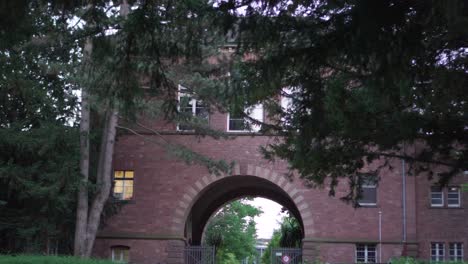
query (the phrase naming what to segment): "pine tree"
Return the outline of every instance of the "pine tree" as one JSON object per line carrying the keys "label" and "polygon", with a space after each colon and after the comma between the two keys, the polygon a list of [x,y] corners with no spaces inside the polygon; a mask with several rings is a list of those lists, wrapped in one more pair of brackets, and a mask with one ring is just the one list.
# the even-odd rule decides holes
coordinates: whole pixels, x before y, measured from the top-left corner
{"label": "pine tree", "polygon": [[77,98],[72,92],[74,85],[67,81],[69,76],[70,64],[77,59],[69,50],[77,47],[73,42],[64,41],[70,36],[67,31],[65,18],[59,16],[57,10],[52,7],[35,2],[19,1],[2,2],[0,26],[0,206],[0,252],[18,252],[65,253],[70,252],[71,245],[68,235],[74,227],[75,192],[79,177],[78,168],[79,147],[78,142],[78,131],[74,123]]}
{"label": "pine tree", "polygon": [[[467,127],[468,76],[467,72],[468,6],[466,1],[370,1],[223,1],[220,5],[238,32],[238,60],[231,73],[232,80],[219,100],[226,106],[238,105],[242,108],[261,102],[267,107],[275,124],[263,124],[264,132],[280,136],[279,140],[263,149],[265,156],[271,159],[280,158],[288,161],[292,172],[296,171],[312,185],[323,185],[329,181],[332,195],[340,178],[347,178],[351,186],[347,200],[356,200],[363,177],[361,173],[365,164],[379,159],[400,158],[409,161],[411,172],[431,171],[437,166],[445,171],[439,174],[440,184],[446,184],[451,177],[468,168]],[[292,104],[286,109],[279,106],[278,99],[280,94]],[[254,58],[246,59],[246,54],[255,54]],[[415,151],[409,150],[414,146],[419,148]],[[376,175],[378,170],[367,172]]]}

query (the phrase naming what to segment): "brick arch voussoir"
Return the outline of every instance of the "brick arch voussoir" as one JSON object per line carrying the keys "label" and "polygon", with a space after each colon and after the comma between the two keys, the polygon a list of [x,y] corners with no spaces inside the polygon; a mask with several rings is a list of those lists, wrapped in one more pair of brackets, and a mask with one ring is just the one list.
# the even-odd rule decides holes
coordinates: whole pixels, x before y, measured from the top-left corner
{"label": "brick arch voussoir", "polygon": [[185,223],[190,213],[190,211],[193,205],[203,192],[206,187],[226,177],[231,177],[237,175],[249,175],[259,177],[268,180],[279,187],[288,194],[298,209],[304,225],[305,233],[306,237],[314,234],[313,221],[311,209],[308,203],[301,194],[302,193],[284,177],[280,174],[272,170],[260,166],[256,166],[252,164],[247,164],[246,169],[243,173],[240,166],[237,163],[232,169],[232,174],[210,175],[206,175],[196,181],[192,186],[188,186],[182,194],[176,203],[172,223],[171,230],[174,235],[180,236],[184,236]]}

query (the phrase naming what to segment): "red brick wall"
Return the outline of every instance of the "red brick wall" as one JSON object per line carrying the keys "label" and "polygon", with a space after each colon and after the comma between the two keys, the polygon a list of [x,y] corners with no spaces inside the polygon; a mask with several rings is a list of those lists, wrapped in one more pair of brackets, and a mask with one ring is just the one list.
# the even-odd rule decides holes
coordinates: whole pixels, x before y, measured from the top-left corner
{"label": "red brick wall", "polygon": [[[170,242],[179,245],[185,236],[183,228],[185,221],[196,194],[190,194],[190,189],[197,189],[196,184],[203,177],[210,174],[202,165],[188,165],[168,155],[162,146],[168,142],[181,144],[209,157],[236,162],[244,175],[251,164],[259,168],[267,168],[268,173],[277,173],[282,177],[287,168],[284,162],[271,163],[263,159],[258,150],[259,146],[273,142],[273,138],[262,136],[241,135],[231,140],[218,140],[174,133],[174,125],[146,122],[150,127],[168,132],[161,135],[145,135],[148,140],[132,135],[120,135],[116,146],[114,160],[114,170],[131,170],[135,171],[134,190],[134,199],[122,207],[120,213],[112,217],[101,231],[101,235],[108,237],[117,236],[131,237],[140,239],[96,239],[95,256],[108,257],[112,245],[130,245],[132,263],[164,263],[181,261],[181,247],[170,246]],[[347,182],[341,182],[338,187],[336,197],[328,197],[328,188],[312,189],[305,187],[300,179],[296,179],[288,185],[286,180],[275,182],[289,193],[303,215],[306,239],[321,241],[318,245],[320,258],[331,263],[354,262],[355,251],[355,243],[377,242],[379,237],[379,211],[382,211],[382,221],[383,261],[402,254],[403,246],[399,244],[403,239],[402,224],[402,160],[392,159],[388,162],[392,169],[384,168],[381,172],[376,207],[364,208],[354,208],[338,199],[347,193]],[[420,258],[429,258],[429,241],[443,241],[464,242],[465,248],[468,243],[468,225],[466,225],[466,209],[432,209],[428,207],[430,183],[426,179],[425,175],[407,176],[407,233],[409,242],[418,242]],[[225,131],[227,122],[225,115],[215,114],[210,117],[210,126]],[[468,202],[466,195],[461,194],[463,198],[462,207]],[[175,256],[170,259],[168,251]]]}

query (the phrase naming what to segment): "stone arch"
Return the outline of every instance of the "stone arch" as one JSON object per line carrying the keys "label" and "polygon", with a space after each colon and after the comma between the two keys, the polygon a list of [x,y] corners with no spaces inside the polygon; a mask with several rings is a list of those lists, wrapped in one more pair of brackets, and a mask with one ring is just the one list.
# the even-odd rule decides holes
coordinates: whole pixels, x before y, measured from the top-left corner
{"label": "stone arch", "polygon": [[[192,211],[197,202],[205,196],[205,194],[218,184],[224,181],[233,183],[248,180],[257,185],[250,187],[244,184],[244,191],[255,193],[260,196],[273,200],[287,207],[299,221],[303,229],[304,235],[306,237],[314,234],[314,224],[311,211],[311,207],[302,194],[302,191],[281,174],[266,168],[250,164],[243,166],[237,164],[233,167],[232,174],[219,176],[213,175],[206,175],[197,180],[193,185],[187,186],[174,205],[175,207],[172,220],[171,232],[178,236],[184,236],[185,227],[191,216]],[[226,194],[233,196],[224,198],[225,201],[235,199],[234,194]],[[264,185],[263,189],[256,191],[260,184]],[[222,201],[213,205],[217,209]],[[216,209],[210,208],[209,212]],[[203,226],[208,219],[204,220]]]}

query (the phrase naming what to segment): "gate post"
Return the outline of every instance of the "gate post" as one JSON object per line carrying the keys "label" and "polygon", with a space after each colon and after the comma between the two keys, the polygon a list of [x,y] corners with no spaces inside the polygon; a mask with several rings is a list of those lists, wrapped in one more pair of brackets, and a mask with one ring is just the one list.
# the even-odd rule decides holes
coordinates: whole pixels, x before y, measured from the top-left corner
{"label": "gate post", "polygon": [[319,249],[320,243],[311,241],[308,241],[304,239],[302,243],[302,249],[303,259],[304,263],[312,263],[319,258],[320,254],[319,253]]}
{"label": "gate post", "polygon": [[184,257],[185,241],[179,240],[171,240],[173,241],[169,241],[167,251],[167,263],[170,264],[183,264],[184,262]]}

